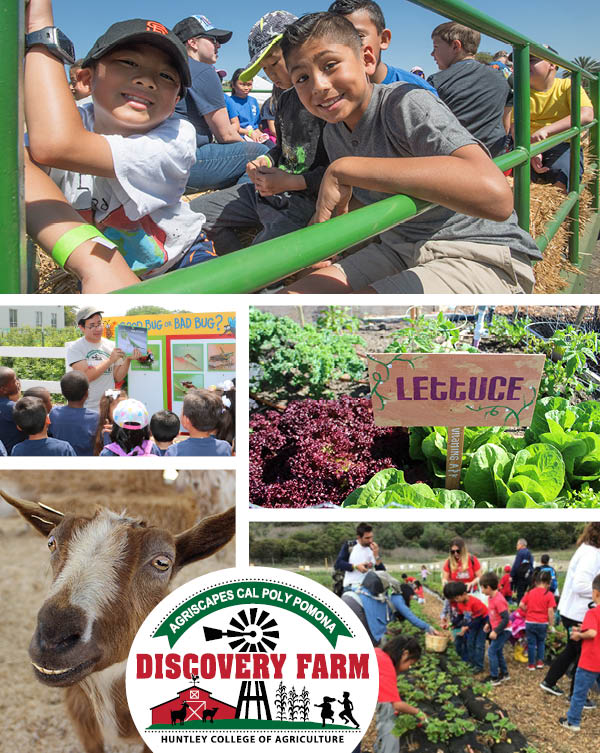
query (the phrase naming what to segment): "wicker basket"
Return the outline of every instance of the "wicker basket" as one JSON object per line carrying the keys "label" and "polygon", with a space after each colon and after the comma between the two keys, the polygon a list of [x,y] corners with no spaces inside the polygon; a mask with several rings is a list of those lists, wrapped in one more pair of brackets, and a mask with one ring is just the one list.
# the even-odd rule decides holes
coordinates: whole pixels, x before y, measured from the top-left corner
{"label": "wicker basket", "polygon": [[427,633],[425,636],[425,647],[427,651],[442,653],[446,650],[449,640],[449,635],[442,635],[440,636]]}

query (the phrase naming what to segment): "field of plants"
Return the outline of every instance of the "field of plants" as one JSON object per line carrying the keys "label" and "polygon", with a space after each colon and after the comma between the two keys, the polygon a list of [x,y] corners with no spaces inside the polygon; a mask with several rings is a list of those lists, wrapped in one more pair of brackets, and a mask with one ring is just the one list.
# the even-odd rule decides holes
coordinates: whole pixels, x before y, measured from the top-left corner
{"label": "field of plants", "polygon": [[[331,307],[320,312],[313,324],[253,308],[250,317],[251,430],[250,439],[250,500],[253,505],[269,507],[343,506],[354,508],[387,507],[425,507],[448,508],[498,507],[515,508],[600,507],[600,378],[597,354],[600,325],[596,311],[517,309],[488,310],[474,315],[438,313],[391,319],[362,312],[360,318],[347,309]],[[374,424],[366,365],[366,353],[542,353],[547,356],[530,427],[466,427],[458,489],[444,489],[448,443],[446,426],[381,427]]]}

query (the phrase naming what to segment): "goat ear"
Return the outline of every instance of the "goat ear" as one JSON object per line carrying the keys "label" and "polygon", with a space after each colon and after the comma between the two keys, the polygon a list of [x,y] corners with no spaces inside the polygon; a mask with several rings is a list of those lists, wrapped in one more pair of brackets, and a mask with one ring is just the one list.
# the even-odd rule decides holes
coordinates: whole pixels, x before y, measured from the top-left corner
{"label": "goat ear", "polygon": [[207,517],[193,527],[175,536],[176,548],[176,556],[175,569],[178,569],[190,563],[210,556],[227,544],[235,534],[235,507],[231,507],[227,511]]}
{"label": "goat ear", "polygon": [[0,495],[22,515],[27,521],[31,525],[39,531],[42,535],[47,536],[51,530],[61,522],[64,516],[62,513],[41,503],[33,502],[14,497],[9,494],[4,490],[0,490]]}

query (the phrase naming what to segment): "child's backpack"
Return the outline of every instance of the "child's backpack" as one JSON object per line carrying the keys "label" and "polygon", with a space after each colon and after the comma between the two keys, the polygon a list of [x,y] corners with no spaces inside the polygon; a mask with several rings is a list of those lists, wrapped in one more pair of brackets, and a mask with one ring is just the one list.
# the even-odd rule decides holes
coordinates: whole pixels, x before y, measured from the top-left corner
{"label": "child's backpack", "polygon": [[106,446],[107,449],[119,456],[148,456],[152,454],[152,448],[153,444],[152,440],[146,439],[141,446],[134,447],[128,454],[123,450],[118,443],[114,442]]}
{"label": "child's backpack", "polygon": [[[335,568],[335,563],[331,573],[332,581],[332,592],[340,598],[343,592],[343,582],[346,571]],[[348,550],[348,556],[356,544],[356,539],[346,542]]]}
{"label": "child's backpack", "polygon": [[547,565],[535,567],[533,571],[531,581],[531,586],[534,583],[539,573],[547,571],[551,573],[551,582],[549,587],[549,591],[554,594],[558,586],[556,572],[553,567]]}

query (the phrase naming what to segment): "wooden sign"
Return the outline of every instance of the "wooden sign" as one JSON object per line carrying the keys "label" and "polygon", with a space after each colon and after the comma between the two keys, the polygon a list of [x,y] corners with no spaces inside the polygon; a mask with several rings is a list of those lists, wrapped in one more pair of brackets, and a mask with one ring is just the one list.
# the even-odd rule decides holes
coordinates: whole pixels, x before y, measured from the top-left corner
{"label": "wooden sign", "polygon": [[527,427],[531,422],[545,359],[544,354],[480,354],[456,352],[447,354],[399,353],[367,354],[374,420],[378,426],[445,426],[449,427],[486,426]]}

